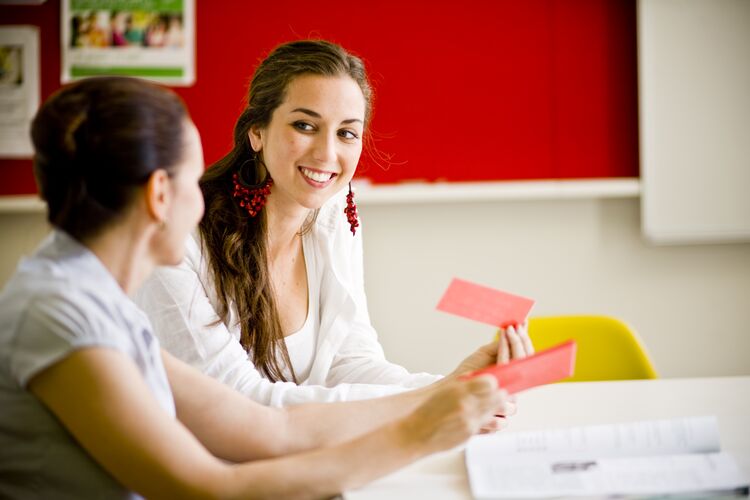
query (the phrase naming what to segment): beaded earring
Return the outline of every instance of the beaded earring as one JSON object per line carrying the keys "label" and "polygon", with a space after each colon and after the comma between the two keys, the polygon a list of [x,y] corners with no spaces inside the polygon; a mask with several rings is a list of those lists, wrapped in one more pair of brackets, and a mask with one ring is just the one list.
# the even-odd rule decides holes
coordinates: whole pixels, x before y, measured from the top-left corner
{"label": "beaded earring", "polygon": [[349,184],[349,192],[346,198],[346,207],[344,208],[344,212],[350,225],[350,229],[354,237],[356,229],[359,225],[357,209],[356,204],[354,201],[354,195],[351,186],[351,181]]}
{"label": "beaded earring", "polygon": [[234,173],[232,178],[234,187],[233,197],[239,199],[239,205],[245,209],[251,217],[257,216],[266,203],[267,197],[270,193],[273,180],[267,172],[265,178],[260,184],[254,185],[246,184],[240,174],[242,167],[246,164],[243,164],[238,171]]}

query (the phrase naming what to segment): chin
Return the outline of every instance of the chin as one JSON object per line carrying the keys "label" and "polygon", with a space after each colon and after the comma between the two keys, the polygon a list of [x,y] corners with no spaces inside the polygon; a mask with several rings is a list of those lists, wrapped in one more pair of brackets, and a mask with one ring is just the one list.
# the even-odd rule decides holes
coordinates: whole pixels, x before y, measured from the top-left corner
{"label": "chin", "polygon": [[314,196],[309,196],[302,199],[298,200],[299,204],[304,207],[311,210],[315,210],[319,209],[334,197],[338,193],[341,191],[341,187],[337,187],[337,188],[329,190],[324,194],[320,193]]}

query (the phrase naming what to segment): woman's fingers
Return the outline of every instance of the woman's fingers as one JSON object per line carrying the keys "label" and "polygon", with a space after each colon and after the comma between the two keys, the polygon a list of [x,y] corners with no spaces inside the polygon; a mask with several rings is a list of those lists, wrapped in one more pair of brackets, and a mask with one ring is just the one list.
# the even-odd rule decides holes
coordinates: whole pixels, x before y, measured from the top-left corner
{"label": "woman's fingers", "polygon": [[505,331],[509,346],[510,354],[510,358],[513,359],[523,358],[527,355],[524,344],[520,336],[517,332],[515,326],[508,326]]}
{"label": "woman's fingers", "polygon": [[497,364],[504,364],[508,362],[511,358],[510,348],[508,344],[508,340],[507,335],[505,329],[500,329],[498,333],[498,345]]}
{"label": "woman's fingers", "polygon": [[517,412],[517,403],[513,402],[506,398],[503,402],[502,409],[502,413],[497,413],[505,417],[509,417],[515,415]]}
{"label": "woman's fingers", "polygon": [[527,356],[533,355],[535,351],[532,343],[528,333],[528,322],[524,322],[524,323],[520,325],[517,332],[521,339],[524,346],[525,350]]}
{"label": "woman's fingers", "polygon": [[480,433],[486,433],[495,432],[504,428],[509,424],[507,418],[517,412],[515,397],[508,395],[506,391],[501,388],[498,391],[497,380],[490,376],[482,376],[470,381],[476,384],[470,390],[481,400],[480,405],[485,411],[490,410],[488,418],[479,429]]}
{"label": "woman's fingers", "polygon": [[502,430],[508,426],[508,421],[504,417],[498,416],[493,416],[489,421],[484,424],[480,430],[480,434],[487,434],[496,432]]}
{"label": "woman's fingers", "polygon": [[507,392],[501,388],[498,389],[497,379],[490,375],[484,375],[474,378],[468,381],[468,390],[477,398],[477,402],[483,411],[492,412],[492,414],[503,415],[512,410],[513,403],[509,403],[509,398]]}
{"label": "woman's fingers", "polygon": [[511,398],[511,396],[508,396],[502,400],[499,405],[495,409],[493,414],[497,417],[511,417],[517,413],[517,404],[515,398]]}

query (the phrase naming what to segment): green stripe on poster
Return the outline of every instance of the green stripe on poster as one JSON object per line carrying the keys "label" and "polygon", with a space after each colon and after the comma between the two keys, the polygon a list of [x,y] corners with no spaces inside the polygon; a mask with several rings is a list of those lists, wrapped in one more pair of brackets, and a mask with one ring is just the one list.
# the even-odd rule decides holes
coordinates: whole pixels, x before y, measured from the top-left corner
{"label": "green stripe on poster", "polygon": [[73,66],[71,69],[71,77],[101,76],[105,75],[114,76],[155,77],[181,77],[185,74],[183,68],[159,68],[137,67],[79,67]]}
{"label": "green stripe on poster", "polygon": [[167,12],[183,12],[183,0],[71,0],[70,5],[72,11],[81,11],[98,10],[111,11],[115,10],[124,11]]}

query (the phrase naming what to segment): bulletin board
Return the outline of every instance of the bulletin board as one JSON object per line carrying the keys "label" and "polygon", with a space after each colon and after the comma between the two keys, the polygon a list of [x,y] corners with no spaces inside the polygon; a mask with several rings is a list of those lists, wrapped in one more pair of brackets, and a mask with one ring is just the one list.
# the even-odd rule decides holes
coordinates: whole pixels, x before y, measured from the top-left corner
{"label": "bulletin board", "polygon": [[[618,0],[540,0],[518,1],[490,0],[381,0],[370,2],[314,2],[294,0],[251,2],[244,0],[196,1],[196,84],[174,90],[183,97],[202,136],[206,161],[210,165],[231,149],[233,124],[241,111],[250,78],[259,60],[280,42],[302,38],[325,38],[339,43],[365,60],[375,89],[374,113],[371,129],[376,154],[364,153],[357,175],[376,183],[615,178],[638,177],[637,79],[635,1]],[[41,86],[43,99],[60,86],[60,0],[49,0],[38,6],[0,5],[0,24],[36,24],[41,30]],[[35,193],[30,160],[0,159],[0,195]]]}

